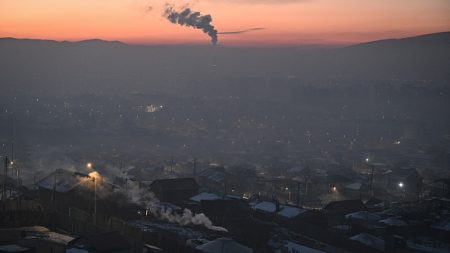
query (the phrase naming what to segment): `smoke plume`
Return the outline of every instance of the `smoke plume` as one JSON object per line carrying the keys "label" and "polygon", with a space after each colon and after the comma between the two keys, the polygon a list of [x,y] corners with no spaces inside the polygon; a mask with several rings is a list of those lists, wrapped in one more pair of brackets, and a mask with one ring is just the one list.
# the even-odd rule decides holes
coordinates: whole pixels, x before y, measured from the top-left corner
{"label": "smoke plume", "polygon": [[213,225],[211,220],[203,213],[197,214],[193,214],[191,210],[185,208],[182,215],[173,212],[173,210],[169,208],[161,208],[157,206],[153,206],[149,205],[148,209],[155,217],[169,222],[179,224],[183,226],[192,224],[197,225],[203,226],[209,229],[217,231],[228,232],[225,228]]}
{"label": "smoke plume", "polygon": [[154,195],[154,194],[146,189],[140,189],[137,184],[131,183],[129,186],[129,194],[131,194],[131,201],[140,205],[146,207],[146,211],[150,213],[155,218],[184,226],[187,225],[196,225],[203,226],[209,229],[217,231],[227,232],[227,229],[218,226],[214,226],[211,220],[203,213],[197,214],[192,213],[192,211],[188,209],[184,209],[182,214],[175,213],[172,208],[164,207],[160,202]]}
{"label": "smoke plume", "polygon": [[172,23],[195,28],[201,30],[205,33],[211,38],[211,42],[215,45],[217,44],[218,38],[217,36],[218,32],[211,23],[213,18],[209,15],[203,15],[199,12],[194,12],[188,7],[184,8],[180,11],[176,11],[173,6],[169,5],[165,5],[165,10],[163,16],[165,17]]}
{"label": "smoke plume", "polygon": [[[127,181],[127,189],[120,188],[116,190],[132,202],[146,208],[146,214],[149,214],[158,219],[173,223],[176,223],[183,226],[188,225],[196,225],[203,226],[209,229],[217,231],[228,232],[225,228],[213,225],[212,221],[203,213],[195,214],[189,209],[184,209],[182,214],[175,213],[173,209],[162,204],[154,194],[146,189],[140,188],[138,183],[134,181]],[[88,176],[84,176],[79,178],[81,184],[92,189],[94,186],[94,177],[97,182],[97,192],[99,198],[104,198],[114,193],[104,188],[102,183],[104,180],[112,182],[112,178],[116,175],[124,173],[115,167],[109,167],[102,174],[97,171],[93,171],[88,174]]]}

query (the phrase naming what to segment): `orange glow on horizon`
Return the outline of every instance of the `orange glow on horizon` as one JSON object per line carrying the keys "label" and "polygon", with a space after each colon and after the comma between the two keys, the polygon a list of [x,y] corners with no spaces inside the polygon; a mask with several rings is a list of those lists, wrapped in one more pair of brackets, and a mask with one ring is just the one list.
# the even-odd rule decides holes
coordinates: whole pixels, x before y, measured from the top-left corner
{"label": "orange glow on horizon", "polygon": [[[264,1],[272,4],[255,4],[255,0],[223,0],[219,1],[199,0],[191,8],[212,16],[214,25],[220,32],[245,30],[249,28],[262,27],[266,29],[239,34],[219,35],[219,44],[227,46],[253,45],[257,46],[272,45],[333,44],[347,44],[387,38],[403,37],[450,30],[450,2],[446,0],[381,0],[377,1],[361,0],[307,0],[282,3],[275,1]],[[133,44],[209,44],[209,38],[199,30],[172,24],[162,17],[163,5],[160,1],[128,0],[86,0],[68,1],[46,0],[2,0],[0,4],[0,37],[7,37],[64,40],[75,41],[89,39],[117,40]],[[175,1],[174,3],[178,6],[185,2]]]}

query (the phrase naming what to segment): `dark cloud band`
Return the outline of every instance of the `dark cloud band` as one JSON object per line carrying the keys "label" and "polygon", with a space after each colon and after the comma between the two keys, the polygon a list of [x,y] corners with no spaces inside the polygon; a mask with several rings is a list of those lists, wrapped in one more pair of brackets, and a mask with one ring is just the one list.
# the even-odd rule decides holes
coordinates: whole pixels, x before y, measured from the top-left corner
{"label": "dark cloud band", "polygon": [[264,30],[267,28],[258,27],[256,28],[251,28],[242,30],[234,31],[230,31],[220,32],[217,34],[224,35],[239,34],[251,32],[260,30]]}

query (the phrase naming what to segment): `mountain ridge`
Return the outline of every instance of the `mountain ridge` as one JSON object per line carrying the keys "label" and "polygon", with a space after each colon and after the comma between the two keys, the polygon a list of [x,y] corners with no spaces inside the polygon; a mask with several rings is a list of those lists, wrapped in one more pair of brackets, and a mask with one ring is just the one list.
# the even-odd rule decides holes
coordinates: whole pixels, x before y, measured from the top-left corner
{"label": "mountain ridge", "polygon": [[[437,42],[450,43],[450,31],[445,31],[441,32],[438,32],[398,38],[389,38],[357,43],[341,47],[333,45],[314,45],[316,44],[308,45],[304,45],[292,46],[291,48],[307,46],[326,46],[341,48],[350,48],[367,46],[384,44],[389,43],[416,42]],[[116,40],[107,40],[96,38],[82,40],[76,41],[69,41],[65,40],[61,41],[48,39],[34,39],[26,38],[4,37],[0,37],[0,42],[32,42],[45,43],[78,44],[112,44],[126,46],[146,46],[150,47],[155,46],[160,46],[165,44],[131,44],[124,42]],[[189,46],[192,44],[169,44],[168,46]],[[284,47],[285,46],[266,46],[270,48]],[[203,46],[201,43],[197,46]],[[242,46],[246,48],[249,46]],[[260,48],[265,48],[263,47],[257,46]]]}
{"label": "mountain ridge", "polygon": [[[344,85],[356,87],[367,84],[406,83],[425,81],[430,84],[450,85],[450,57],[449,33],[445,32],[396,40],[386,40],[339,48],[254,48],[195,46],[137,46],[100,40],[90,40],[79,42],[67,42],[0,39],[0,82],[4,90],[19,91],[33,91],[37,93],[89,93],[102,92],[119,93],[128,92],[188,94],[203,96],[227,94],[224,90],[238,91],[247,87],[270,87],[275,91],[291,86],[314,85],[320,86],[333,85]],[[255,96],[262,92],[255,88]]]}

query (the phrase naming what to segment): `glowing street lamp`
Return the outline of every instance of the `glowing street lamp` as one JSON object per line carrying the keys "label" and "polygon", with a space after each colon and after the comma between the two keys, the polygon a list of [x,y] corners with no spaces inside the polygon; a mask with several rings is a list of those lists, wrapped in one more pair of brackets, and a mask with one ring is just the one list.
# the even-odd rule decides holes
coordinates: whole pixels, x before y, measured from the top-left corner
{"label": "glowing street lamp", "polygon": [[287,185],[285,188],[286,193],[287,191],[288,193],[288,201],[291,201],[291,191],[289,191],[289,187]]}
{"label": "glowing street lamp", "polygon": [[92,169],[93,168],[93,164],[90,162],[89,161],[86,165],[86,166],[88,169]]}
{"label": "glowing street lamp", "polygon": [[[90,173],[89,172],[88,177],[93,180],[94,184],[94,225],[96,225],[97,215],[97,180],[101,177],[99,173],[95,171],[94,171]],[[92,168],[92,164],[90,163],[87,164],[91,164],[90,168],[91,167]]]}
{"label": "glowing street lamp", "polygon": [[403,196],[402,196],[404,200],[406,197],[405,184],[403,182],[399,182],[398,185],[399,189],[400,187],[400,191],[401,191]]}
{"label": "glowing street lamp", "polygon": [[94,225],[96,225],[97,215],[97,181],[95,177],[92,177],[94,184]]}
{"label": "glowing street lamp", "polygon": [[331,189],[332,193],[333,192],[332,196],[333,194],[336,202],[338,199],[338,194],[339,196],[337,189],[336,185],[335,187],[334,185]]}

